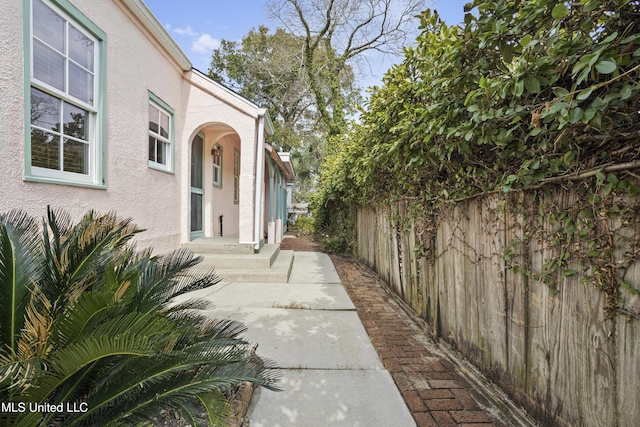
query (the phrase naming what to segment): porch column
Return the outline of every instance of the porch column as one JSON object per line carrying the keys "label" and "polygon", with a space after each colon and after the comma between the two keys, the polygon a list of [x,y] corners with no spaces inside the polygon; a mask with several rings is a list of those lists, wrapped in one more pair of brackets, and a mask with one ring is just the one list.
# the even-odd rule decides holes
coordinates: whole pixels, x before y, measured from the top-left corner
{"label": "porch column", "polygon": [[255,193],[261,190],[256,188],[255,172],[256,164],[256,148],[258,144],[258,133],[255,125],[248,129],[243,129],[242,133],[239,132],[240,140],[240,177],[239,200],[239,243],[244,244],[255,244],[254,235],[254,225],[257,199],[256,201]]}

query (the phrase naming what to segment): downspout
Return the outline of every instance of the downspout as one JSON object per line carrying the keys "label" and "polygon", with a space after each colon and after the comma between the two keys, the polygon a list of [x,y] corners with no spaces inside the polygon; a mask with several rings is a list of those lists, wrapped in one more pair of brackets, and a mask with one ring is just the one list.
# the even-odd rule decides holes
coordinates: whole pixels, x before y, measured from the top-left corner
{"label": "downspout", "polygon": [[255,195],[255,206],[254,229],[254,249],[259,252],[261,237],[261,218],[263,185],[264,166],[265,140],[264,136],[265,118],[266,109],[260,109],[258,113],[259,122],[258,125],[258,138],[256,158],[256,172]]}

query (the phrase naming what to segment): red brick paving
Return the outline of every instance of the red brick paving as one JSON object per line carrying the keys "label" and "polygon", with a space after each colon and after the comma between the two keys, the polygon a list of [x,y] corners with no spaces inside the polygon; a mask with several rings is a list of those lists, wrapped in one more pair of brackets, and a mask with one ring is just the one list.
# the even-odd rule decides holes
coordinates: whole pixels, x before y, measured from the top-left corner
{"label": "red brick paving", "polygon": [[[390,372],[408,407],[419,427],[446,426],[458,427],[463,426],[474,427],[505,426],[500,421],[496,420],[489,414],[481,410],[478,400],[483,400],[472,387],[457,372],[451,363],[440,356],[425,344],[425,334],[415,322],[389,294],[387,290],[378,281],[374,272],[346,257],[331,255],[332,260],[366,330],[386,369]],[[281,245],[281,249],[301,251],[322,251],[322,245],[307,239],[297,238],[286,238]]]}

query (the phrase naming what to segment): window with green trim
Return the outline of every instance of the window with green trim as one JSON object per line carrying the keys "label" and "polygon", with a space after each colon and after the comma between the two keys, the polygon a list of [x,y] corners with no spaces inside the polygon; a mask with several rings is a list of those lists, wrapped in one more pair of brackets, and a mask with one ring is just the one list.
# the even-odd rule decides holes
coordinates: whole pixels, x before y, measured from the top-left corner
{"label": "window with green trim", "polygon": [[148,120],[148,165],[153,168],[171,172],[173,171],[173,121],[174,111],[166,104],[152,93],[149,93]]}
{"label": "window with green trim", "polygon": [[222,187],[222,166],[223,152],[222,147],[216,144],[212,150],[213,180],[213,185],[217,187]]}
{"label": "window with green trim", "polygon": [[27,0],[30,33],[25,58],[28,62],[27,73],[29,92],[27,96],[29,108],[25,114],[29,124],[27,136],[26,177],[47,181],[62,183],[103,186],[103,135],[104,105],[100,91],[103,81],[104,68],[103,53],[106,36],[71,4],[65,0]]}

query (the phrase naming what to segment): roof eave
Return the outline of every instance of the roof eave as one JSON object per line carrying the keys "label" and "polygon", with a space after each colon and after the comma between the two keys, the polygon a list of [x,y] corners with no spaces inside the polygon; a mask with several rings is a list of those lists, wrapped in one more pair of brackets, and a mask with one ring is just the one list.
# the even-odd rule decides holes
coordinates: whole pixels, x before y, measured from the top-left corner
{"label": "roof eave", "polygon": [[179,65],[185,71],[190,71],[193,65],[184,52],[180,48],[163,26],[148,8],[142,0],[120,0],[138,19],[156,40]]}

